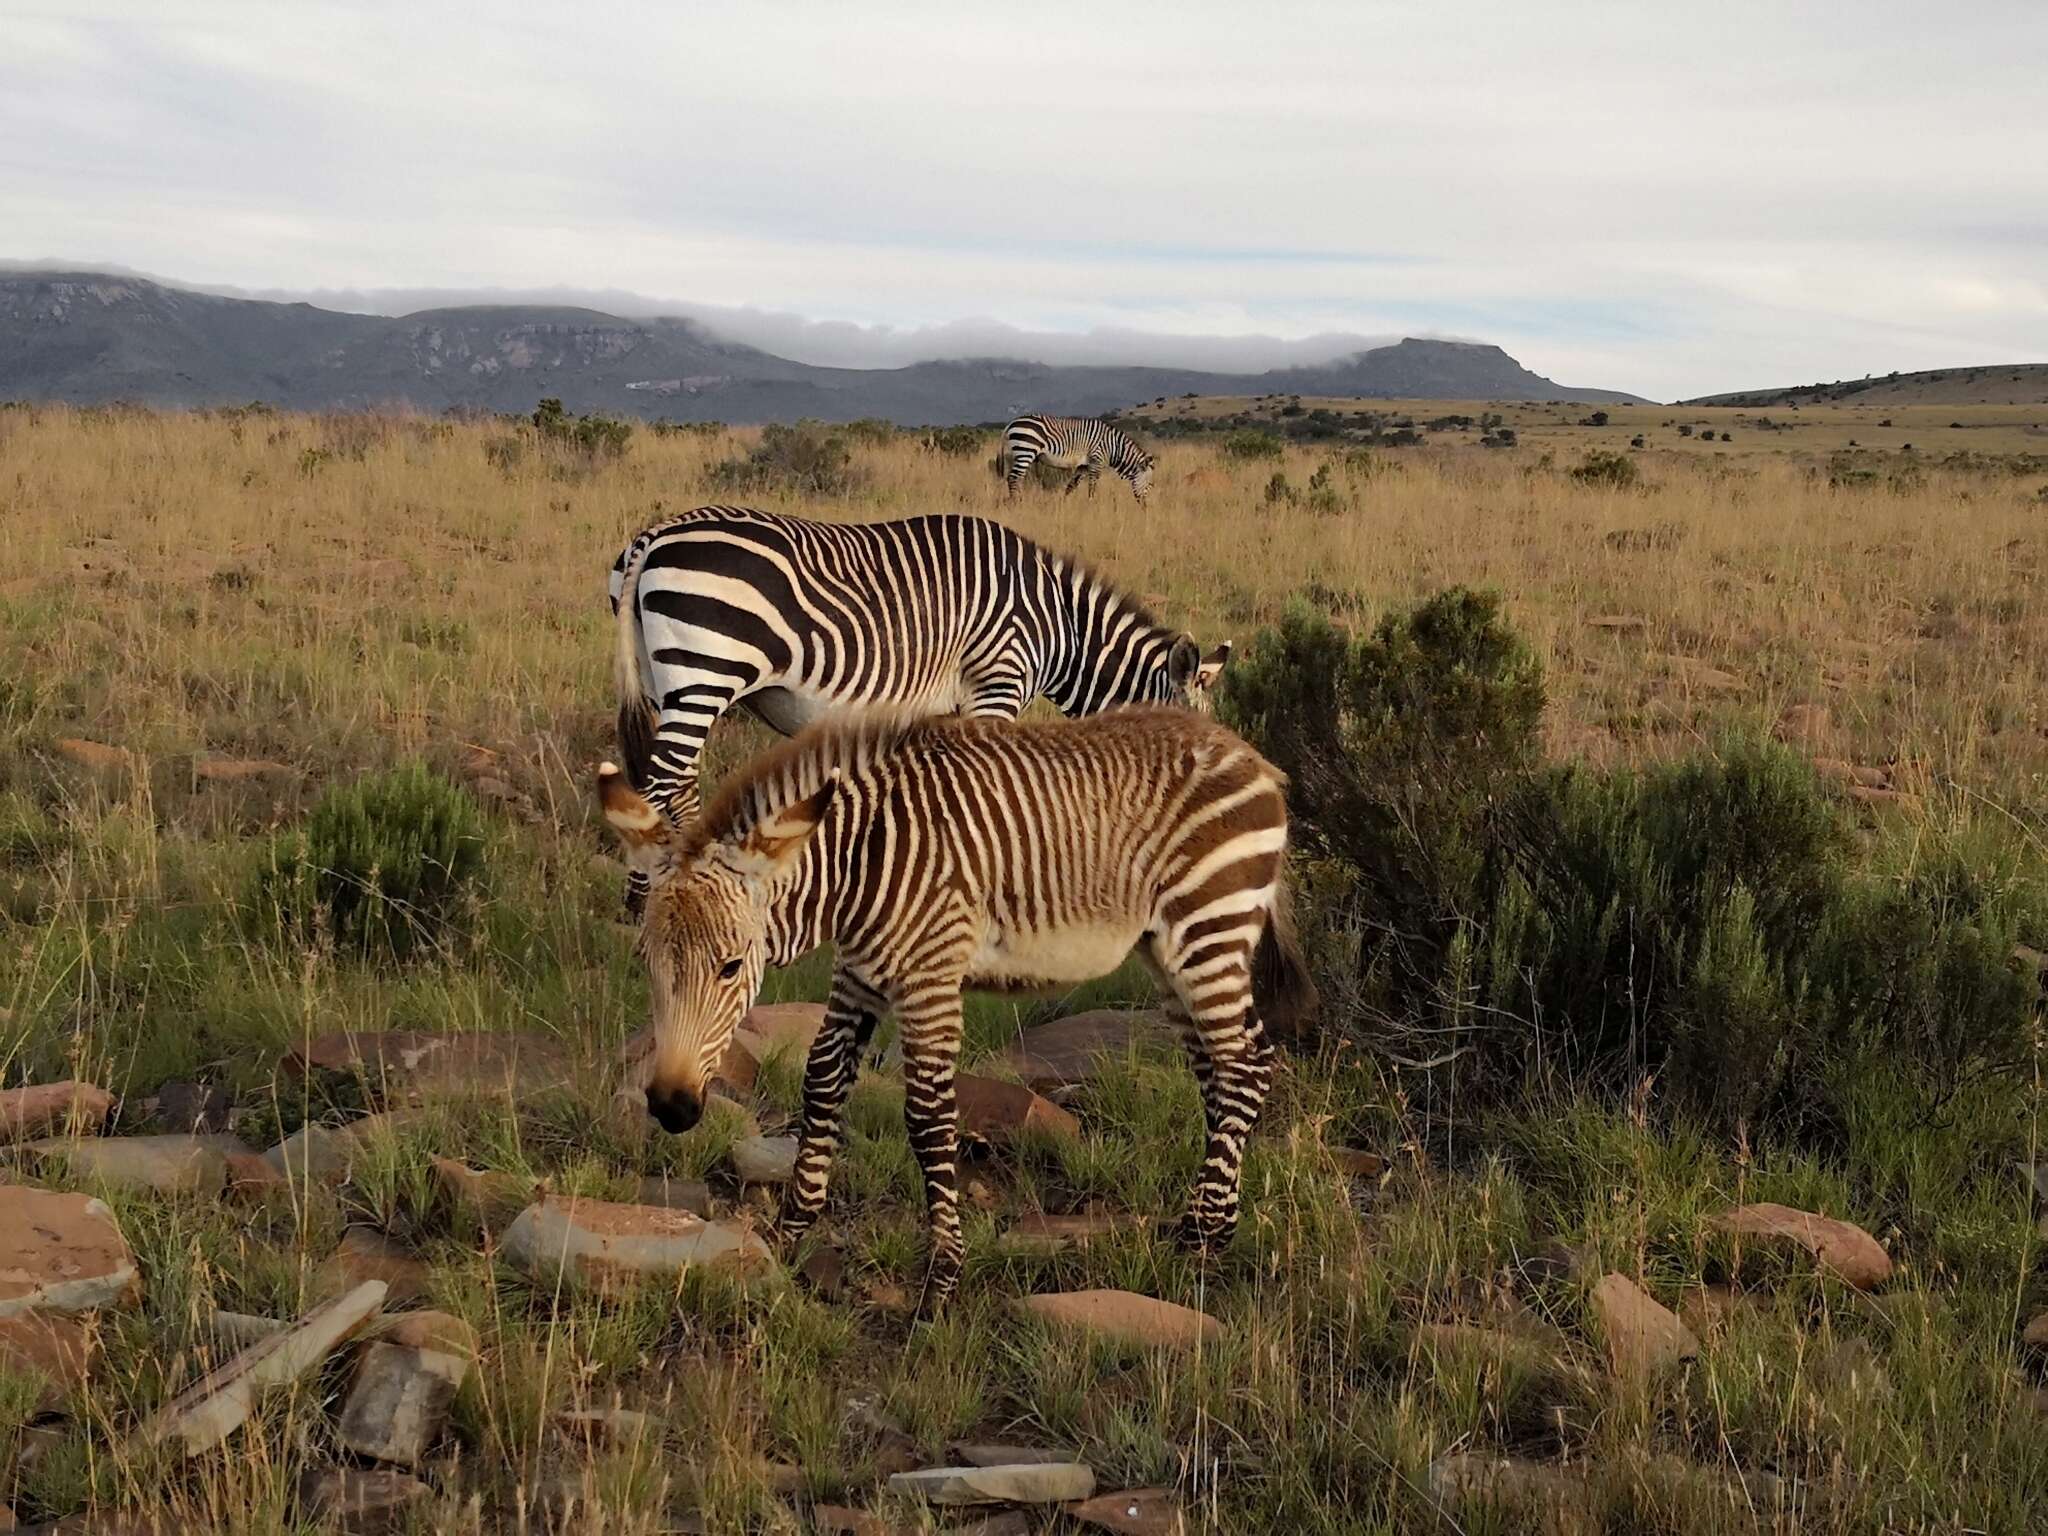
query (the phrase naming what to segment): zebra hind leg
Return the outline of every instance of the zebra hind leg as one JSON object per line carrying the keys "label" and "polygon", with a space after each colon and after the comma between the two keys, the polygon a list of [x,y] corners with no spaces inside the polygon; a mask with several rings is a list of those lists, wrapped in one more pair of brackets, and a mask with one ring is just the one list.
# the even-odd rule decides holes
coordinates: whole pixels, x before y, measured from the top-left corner
{"label": "zebra hind leg", "polygon": [[899,1008],[904,1034],[905,1117],[909,1138],[924,1177],[931,1248],[920,1313],[929,1317],[942,1310],[957,1288],[964,1263],[964,1244],[958,1212],[958,1135],[955,1078],[962,1028],[960,995],[957,983],[950,987],[922,986],[918,1003]]}
{"label": "zebra hind leg", "polygon": [[[1250,999],[1249,963],[1242,963],[1229,974],[1208,974],[1189,986],[1175,977],[1175,991],[1188,1012],[1207,1074],[1197,1065],[1196,1074],[1204,1089],[1206,1143],[1203,1165],[1180,1229],[1184,1244],[1213,1254],[1227,1247],[1235,1233],[1239,1212],[1243,1155],[1271,1085],[1276,1055]],[[1203,997],[1191,1000],[1187,993],[1198,988]]]}

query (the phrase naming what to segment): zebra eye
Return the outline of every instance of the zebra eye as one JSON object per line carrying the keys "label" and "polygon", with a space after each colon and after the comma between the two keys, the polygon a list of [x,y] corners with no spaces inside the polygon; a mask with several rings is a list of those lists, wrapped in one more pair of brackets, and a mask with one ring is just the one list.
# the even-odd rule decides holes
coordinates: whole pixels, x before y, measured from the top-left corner
{"label": "zebra eye", "polygon": [[721,980],[730,980],[738,977],[743,965],[743,958],[733,958],[724,963],[720,968],[719,975]]}

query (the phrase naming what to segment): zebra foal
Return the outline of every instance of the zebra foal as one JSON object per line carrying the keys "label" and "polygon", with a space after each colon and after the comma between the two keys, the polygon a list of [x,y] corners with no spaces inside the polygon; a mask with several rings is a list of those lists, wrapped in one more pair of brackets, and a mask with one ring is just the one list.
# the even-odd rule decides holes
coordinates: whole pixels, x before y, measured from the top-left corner
{"label": "zebra foal", "polygon": [[1007,463],[1005,479],[1007,493],[1013,496],[1034,462],[1041,458],[1059,468],[1074,468],[1065,489],[1069,495],[1084,477],[1094,483],[1105,465],[1130,483],[1136,500],[1142,505],[1151,490],[1156,463],[1125,431],[1099,418],[1081,419],[1028,415],[1014,419],[1004,433],[1004,451]]}
{"label": "zebra foal", "polygon": [[[932,515],[871,524],[835,524],[729,506],[705,506],[645,529],[620,554],[611,575],[620,753],[631,782],[679,827],[699,813],[698,759],[713,724],[738,703],[787,736],[839,710],[878,705],[1011,718],[1042,693],[1071,717],[1139,701],[1204,706],[1231,652],[1227,642],[1203,656],[1192,637],[1165,626],[1086,566],[1038,546],[996,521],[963,515]],[[630,881],[627,905],[638,909],[645,885]]]}
{"label": "zebra foal", "polygon": [[880,1020],[893,1010],[901,1024],[907,1130],[923,1174],[932,1239],[926,1304],[940,1305],[957,1284],[964,1253],[957,1208],[955,1070],[962,1039],[962,987],[1009,990],[1073,984],[1113,971],[1135,948],[1161,983],[1202,1087],[1207,1136],[1203,1167],[1181,1227],[1185,1239],[1207,1249],[1228,1243],[1238,1219],[1241,1160],[1273,1075],[1267,1024],[1291,1030],[1314,999],[1286,915],[1281,881],[1288,828],[1282,775],[1240,739],[1213,721],[1172,708],[1129,708],[1069,723],[873,716],[819,726],[738,771],[700,822],[680,832],[606,763],[599,771],[600,801],[631,862],[653,882],[638,945],[651,977],[650,1114],[669,1131],[688,1130],[767,965],[786,965],[825,941],[837,945],[826,1018],[806,1061],[801,1144],[782,1219],[786,1236],[798,1237],[820,1213],[858,1058]]}

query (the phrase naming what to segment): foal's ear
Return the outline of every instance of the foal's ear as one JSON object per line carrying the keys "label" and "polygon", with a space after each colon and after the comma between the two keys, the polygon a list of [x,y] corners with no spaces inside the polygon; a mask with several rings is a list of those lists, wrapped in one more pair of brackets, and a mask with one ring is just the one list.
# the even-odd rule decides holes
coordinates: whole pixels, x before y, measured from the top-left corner
{"label": "foal's ear", "polygon": [[1191,635],[1181,634],[1173,643],[1167,659],[1167,669],[1169,680],[1175,687],[1185,689],[1194,682],[1201,664],[1201,658],[1198,646]]}
{"label": "foal's ear", "polygon": [[1219,644],[1202,660],[1195,674],[1193,686],[1204,690],[1213,688],[1227,665],[1233,649],[1232,643],[1227,641]]}
{"label": "foal's ear", "polygon": [[597,770],[597,792],[606,819],[620,841],[628,866],[652,877],[668,873],[674,830],[668,820],[632,787],[616,764],[606,761]]}
{"label": "foal's ear", "polygon": [[725,863],[746,877],[767,882],[790,868],[816,831],[839,790],[839,776],[836,770],[816,792],[781,808],[759,820],[736,838],[721,845]]}

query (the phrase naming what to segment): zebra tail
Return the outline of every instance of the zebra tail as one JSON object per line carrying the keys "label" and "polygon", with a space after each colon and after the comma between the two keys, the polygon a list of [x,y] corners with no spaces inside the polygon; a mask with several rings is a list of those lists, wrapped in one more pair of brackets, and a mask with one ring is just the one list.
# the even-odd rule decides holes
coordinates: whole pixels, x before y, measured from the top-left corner
{"label": "zebra tail", "polygon": [[1293,918],[1291,894],[1284,867],[1276,884],[1266,925],[1253,956],[1251,981],[1254,999],[1260,1017],[1269,1032],[1282,1039],[1298,1041],[1307,1036],[1319,1009],[1319,996],[1298,941]]}
{"label": "zebra tail", "polygon": [[657,717],[653,703],[647,696],[641,672],[642,639],[637,586],[651,539],[636,543],[627,558],[615,619],[614,679],[617,699],[617,728],[619,752],[629,781],[637,791],[645,791],[651,781]]}

